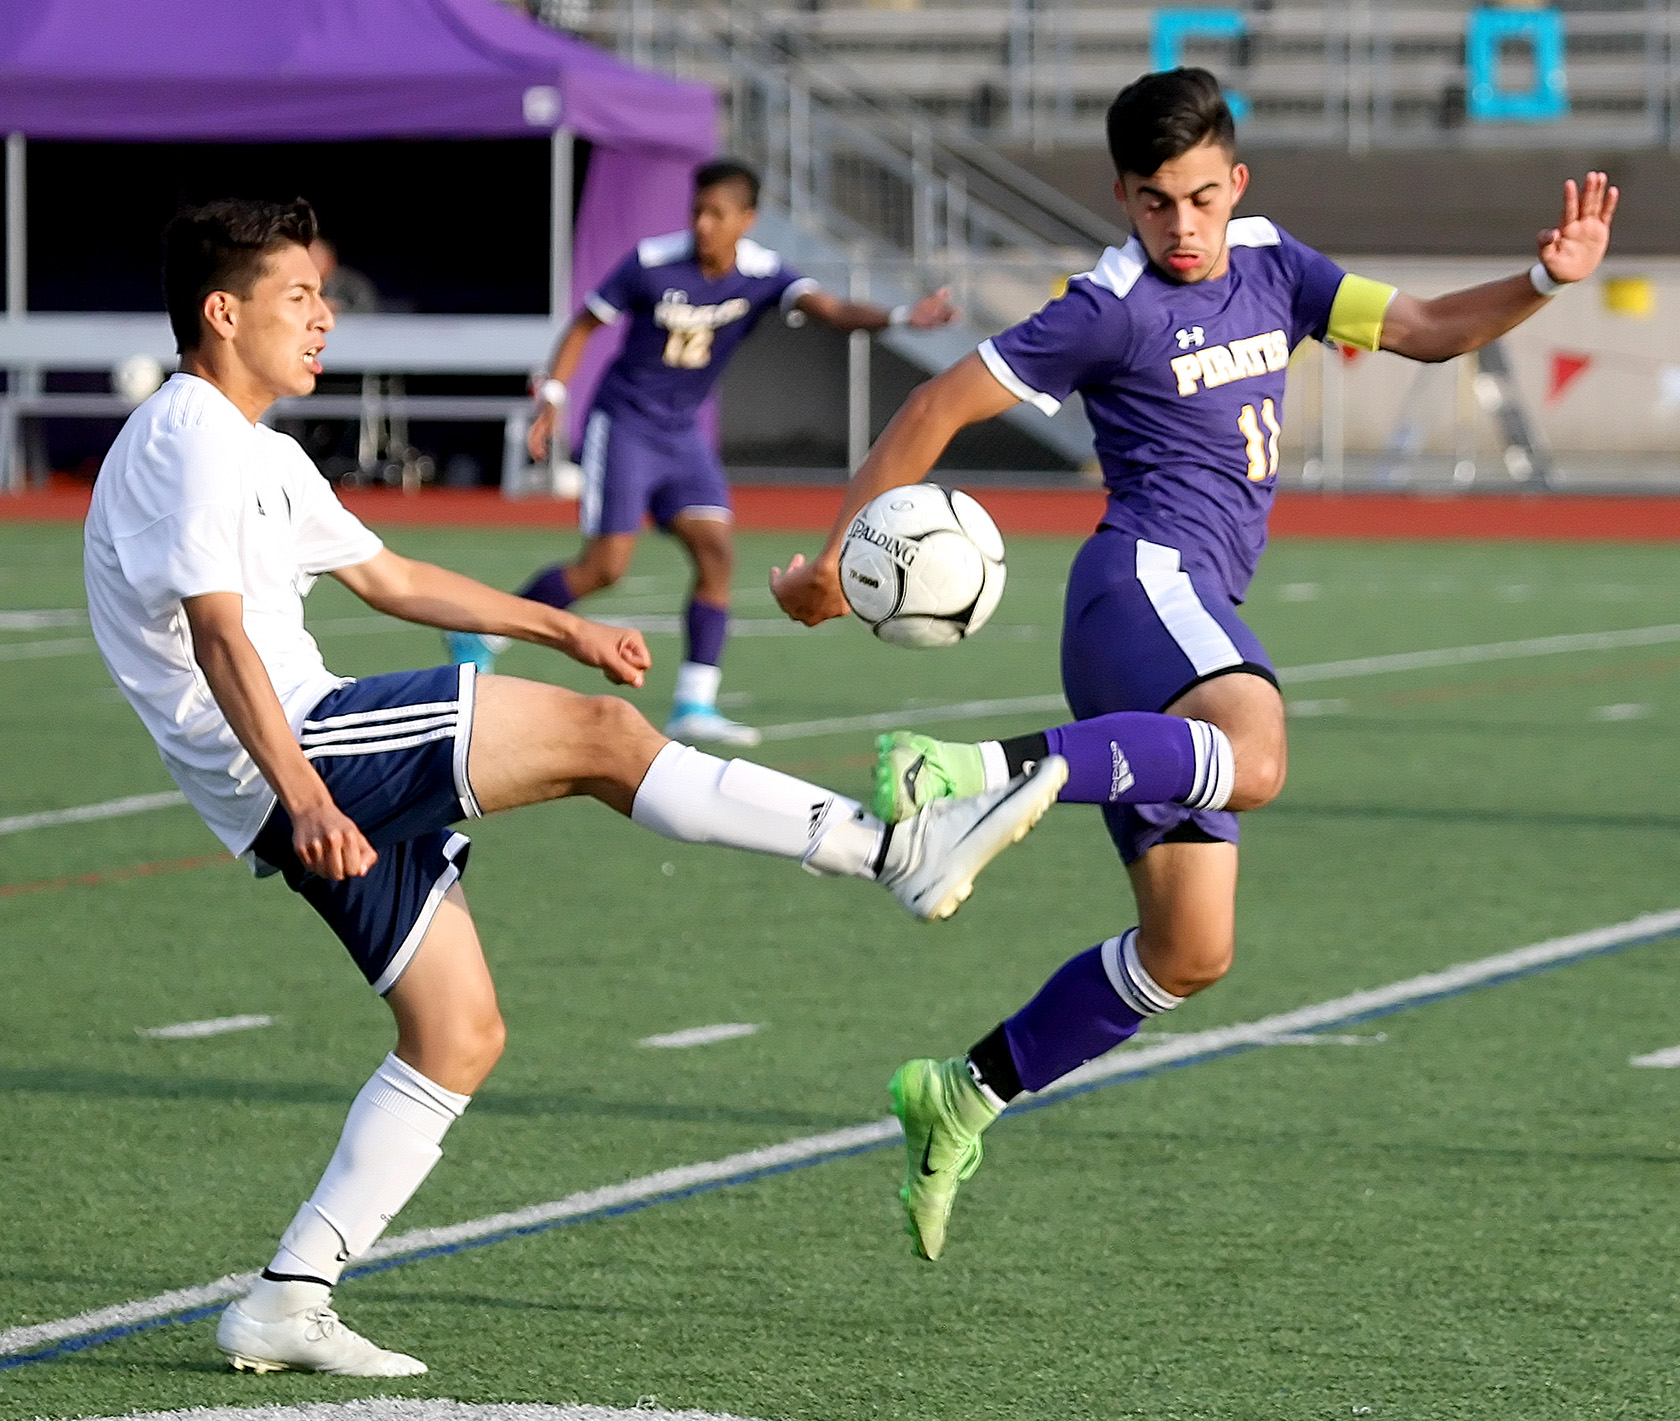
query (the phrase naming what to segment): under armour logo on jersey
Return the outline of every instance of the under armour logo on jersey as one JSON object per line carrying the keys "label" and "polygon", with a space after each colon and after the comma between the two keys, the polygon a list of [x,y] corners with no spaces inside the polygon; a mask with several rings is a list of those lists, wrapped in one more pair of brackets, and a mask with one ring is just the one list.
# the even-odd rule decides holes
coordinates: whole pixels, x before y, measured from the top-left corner
{"label": "under armour logo on jersey", "polygon": [[1205,337],[1203,328],[1199,326],[1195,326],[1188,328],[1181,328],[1174,333],[1179,349],[1186,350],[1203,345]]}
{"label": "under armour logo on jersey", "polygon": [[1135,784],[1135,777],[1124,753],[1117,742],[1111,741],[1110,746],[1112,760],[1111,783],[1109,795],[1110,802],[1116,802],[1121,795]]}

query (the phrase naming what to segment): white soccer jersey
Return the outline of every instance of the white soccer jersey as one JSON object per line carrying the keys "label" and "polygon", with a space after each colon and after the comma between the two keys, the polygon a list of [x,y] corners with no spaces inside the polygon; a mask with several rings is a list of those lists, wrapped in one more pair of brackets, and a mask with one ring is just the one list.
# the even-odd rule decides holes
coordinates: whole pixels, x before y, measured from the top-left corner
{"label": "white soccer jersey", "polygon": [[84,566],[91,628],[106,665],[154,739],[172,777],[212,830],[236,854],[248,849],[276,798],[228,724],[194,656],[183,599],[213,591],[242,595],[244,629],[266,668],[295,735],[314,704],[347,681],[328,672],[316,643],[303,626],[303,599],[319,574],[370,560],[383,548],[380,539],[344,508],[295,440],[249,421],[217,388],[200,378],[178,373],[131,414],[102,464],[85,529]]}

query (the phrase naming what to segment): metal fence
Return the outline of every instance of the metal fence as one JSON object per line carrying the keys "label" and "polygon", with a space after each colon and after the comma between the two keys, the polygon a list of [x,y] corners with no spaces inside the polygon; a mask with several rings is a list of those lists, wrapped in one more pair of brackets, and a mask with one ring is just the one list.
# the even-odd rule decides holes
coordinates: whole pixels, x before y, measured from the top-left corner
{"label": "metal fence", "polygon": [[702,3],[634,12],[623,37],[631,56],[716,83],[724,99],[731,149],[761,170],[765,208],[781,213],[822,245],[802,263],[841,289],[872,288],[878,296],[948,285],[977,325],[996,329],[1019,319],[1045,301],[1061,278],[1088,267],[1104,246],[1124,240],[1123,232],[996,154],[965,131],[900,100],[869,97],[849,67],[822,57],[813,61],[765,32],[740,5]]}

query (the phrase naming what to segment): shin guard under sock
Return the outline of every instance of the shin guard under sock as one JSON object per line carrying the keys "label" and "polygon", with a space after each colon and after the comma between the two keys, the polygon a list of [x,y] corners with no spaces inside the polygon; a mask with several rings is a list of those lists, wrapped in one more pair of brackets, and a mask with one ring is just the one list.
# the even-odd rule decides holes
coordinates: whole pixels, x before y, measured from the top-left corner
{"label": "shin guard under sock", "polygon": [[449,1127],[463,1111],[471,1098],[446,1090],[392,1054],[383,1062],[353,1102],[336,1149],[311,1198],[298,1210],[265,1274],[274,1281],[317,1280],[330,1286],[336,1283],[347,1261],[366,1251],[415,1192],[441,1156],[440,1142]]}
{"label": "shin guard under sock", "polygon": [[[1038,1091],[1134,1035],[1145,1018],[1174,1008],[1182,1000],[1157,984],[1138,960],[1136,928],[1082,953],[1065,963],[1026,1005],[970,1053],[971,1068],[977,1080],[1007,1103],[1010,1089]],[[1006,1043],[1008,1060],[1016,1075],[1012,1081],[1003,1069],[997,1045]],[[1000,1031],[1004,1043],[995,1042]]]}

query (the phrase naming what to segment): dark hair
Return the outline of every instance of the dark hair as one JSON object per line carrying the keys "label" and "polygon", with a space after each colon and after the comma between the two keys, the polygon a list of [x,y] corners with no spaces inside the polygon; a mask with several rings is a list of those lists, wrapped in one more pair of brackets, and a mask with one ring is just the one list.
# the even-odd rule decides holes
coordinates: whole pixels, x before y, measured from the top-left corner
{"label": "dark hair", "polygon": [[1209,139],[1232,154],[1235,150],[1235,122],[1214,75],[1202,68],[1180,68],[1146,75],[1121,90],[1108,111],[1106,125],[1108,144],[1117,174],[1146,176]]}
{"label": "dark hair", "polygon": [[747,195],[746,207],[757,209],[760,191],[760,179],[755,169],[738,159],[726,157],[711,161],[700,167],[694,174],[694,191],[698,193],[709,188],[732,182],[739,183],[745,187]]}
{"label": "dark hair", "polygon": [[289,242],[306,247],[318,236],[317,218],[309,202],[299,198],[284,204],[252,199],[226,199],[179,211],[163,231],[163,287],[172,330],[181,354],[197,348],[201,339],[201,311],[206,296],[219,289],[246,299],[263,272],[266,256]]}

